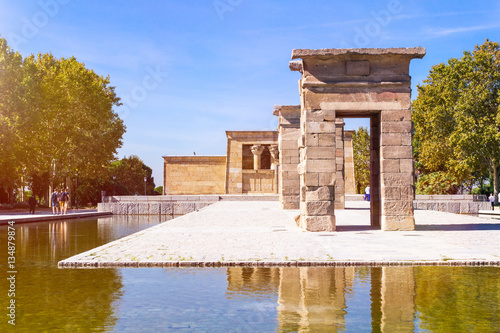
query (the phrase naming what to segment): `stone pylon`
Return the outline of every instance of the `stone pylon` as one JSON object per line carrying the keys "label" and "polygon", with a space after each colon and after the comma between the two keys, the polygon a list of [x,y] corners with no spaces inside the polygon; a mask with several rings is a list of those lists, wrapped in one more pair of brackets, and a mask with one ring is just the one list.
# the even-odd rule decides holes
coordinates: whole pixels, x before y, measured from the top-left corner
{"label": "stone pylon", "polygon": [[302,74],[299,84],[301,107],[300,129],[302,134],[299,139],[300,161],[298,168],[300,179],[300,225],[305,229],[311,231],[332,231],[336,229],[334,206],[340,202],[336,198],[344,184],[340,184],[337,150],[341,148],[338,144],[336,118],[357,117],[365,117],[370,119],[371,147],[371,225],[386,230],[414,230],[413,208],[414,190],[413,164],[411,138],[411,79],[409,75],[409,64],[412,59],[425,56],[425,48],[412,48],[364,49],[326,49],[316,50],[300,49],[292,51],[292,59],[302,59],[290,62],[290,68]]}

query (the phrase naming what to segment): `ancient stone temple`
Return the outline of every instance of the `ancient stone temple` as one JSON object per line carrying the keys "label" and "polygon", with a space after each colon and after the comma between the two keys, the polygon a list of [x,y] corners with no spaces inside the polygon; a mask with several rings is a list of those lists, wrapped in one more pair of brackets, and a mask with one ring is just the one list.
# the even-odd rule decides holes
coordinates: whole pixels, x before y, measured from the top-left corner
{"label": "ancient stone temple", "polygon": [[411,60],[425,56],[425,48],[419,48],[293,50],[291,63],[290,69],[301,73],[299,83],[300,105],[276,105],[273,112],[278,118],[278,131],[227,131],[227,156],[164,156],[164,194],[278,194],[282,209],[300,209],[299,226],[309,231],[332,231],[336,230],[335,209],[345,209],[345,195],[356,193],[352,139],[353,131],[344,130],[344,118],[370,118],[370,182],[371,192],[370,209],[372,226],[384,230],[414,230],[413,201],[415,196],[412,148],[412,129],[410,105],[411,85],[409,66]]}
{"label": "ancient stone temple", "polygon": [[302,59],[290,62],[291,70],[300,72],[299,89],[301,104],[299,149],[300,153],[300,162],[298,167],[300,178],[300,226],[309,231],[332,231],[336,228],[334,208],[341,203],[336,195],[344,192],[343,168],[341,154],[343,143],[338,137],[339,118],[356,117],[370,118],[371,149],[371,225],[386,230],[414,230],[413,204],[414,194],[414,181],[411,136],[411,115],[410,106],[411,82],[409,74],[409,62],[415,58],[422,58],[425,54],[425,48],[364,49],[324,49],[318,50],[298,49],[293,51],[291,59]]}

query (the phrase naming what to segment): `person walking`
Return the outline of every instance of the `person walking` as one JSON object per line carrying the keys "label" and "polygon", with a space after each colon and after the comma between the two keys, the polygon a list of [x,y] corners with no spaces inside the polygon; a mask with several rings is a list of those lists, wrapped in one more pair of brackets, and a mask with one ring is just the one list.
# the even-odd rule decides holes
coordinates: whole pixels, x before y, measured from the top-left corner
{"label": "person walking", "polygon": [[51,199],[53,215],[58,215],[59,213],[59,194],[57,190],[58,189],[54,189],[53,194],[52,192]]}
{"label": "person walking", "polygon": [[364,201],[370,201],[370,186],[367,186],[365,189],[365,194]]}
{"label": "person walking", "polygon": [[59,196],[59,201],[61,213],[61,215],[66,215],[67,209],[67,204],[69,200],[69,195],[67,191],[67,188],[63,189],[61,189],[61,192]]}
{"label": "person walking", "polygon": [[494,204],[495,198],[493,194],[491,193],[490,192],[489,200],[491,204],[491,210],[494,210]]}
{"label": "person walking", "polygon": [[28,201],[30,209],[30,214],[34,214],[35,212],[35,210],[37,202],[36,197],[35,199],[34,195],[31,195]]}

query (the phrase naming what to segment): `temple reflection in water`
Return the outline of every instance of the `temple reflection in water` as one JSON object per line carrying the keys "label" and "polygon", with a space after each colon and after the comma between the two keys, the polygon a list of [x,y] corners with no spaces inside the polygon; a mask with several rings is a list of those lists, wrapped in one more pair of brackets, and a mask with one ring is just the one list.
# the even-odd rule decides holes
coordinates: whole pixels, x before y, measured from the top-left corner
{"label": "temple reflection in water", "polygon": [[371,284],[370,292],[371,308],[371,331],[394,332],[413,331],[415,311],[415,284],[413,267],[375,267],[362,269],[351,267],[304,267],[300,268],[227,268],[228,287],[227,296],[236,298],[245,295],[255,295],[261,293],[278,293],[277,308],[278,330],[283,332],[300,331],[346,331],[346,316],[348,312],[347,298],[352,296],[356,278],[364,279]]}

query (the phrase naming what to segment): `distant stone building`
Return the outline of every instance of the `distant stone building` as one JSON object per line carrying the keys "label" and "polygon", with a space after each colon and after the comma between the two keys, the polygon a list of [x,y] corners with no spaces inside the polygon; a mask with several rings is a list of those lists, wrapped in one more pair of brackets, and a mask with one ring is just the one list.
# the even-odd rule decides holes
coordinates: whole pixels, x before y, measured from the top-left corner
{"label": "distant stone building", "polygon": [[[275,106],[273,114],[277,116],[279,122],[278,131],[226,131],[227,141],[227,151],[226,156],[164,156],[164,195],[236,194],[279,194],[281,207],[285,209],[300,209],[300,192],[298,166],[300,159],[298,140],[300,136],[300,106]],[[336,209],[344,209],[344,175],[341,171],[339,175],[343,181],[338,181],[336,201]],[[337,129],[338,143],[343,143],[343,121],[339,119]],[[352,159],[352,152],[345,151],[348,163],[346,170],[354,170]],[[339,149],[338,167],[343,170],[344,160],[344,149]],[[345,131],[347,141],[352,140],[352,131]],[[354,179],[345,178],[347,183],[354,183]]]}
{"label": "distant stone building", "polygon": [[227,131],[227,156],[164,156],[164,195],[181,194],[278,194],[278,177],[276,171],[278,163],[278,131]]}

